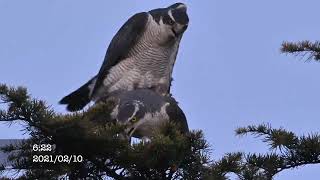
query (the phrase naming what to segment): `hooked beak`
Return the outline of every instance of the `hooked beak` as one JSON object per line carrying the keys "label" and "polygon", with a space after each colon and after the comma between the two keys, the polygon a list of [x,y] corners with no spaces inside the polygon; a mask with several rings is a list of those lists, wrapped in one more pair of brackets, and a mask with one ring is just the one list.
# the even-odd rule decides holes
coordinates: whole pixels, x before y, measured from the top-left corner
{"label": "hooked beak", "polygon": [[178,34],[173,27],[172,29],[171,29],[175,37],[179,36],[178,35]]}
{"label": "hooked beak", "polygon": [[175,36],[176,37],[177,37],[181,34],[187,29],[188,25],[189,24],[184,24],[186,25],[177,25],[177,27],[175,27],[171,28],[172,31]]}
{"label": "hooked beak", "polygon": [[132,136],[134,133],[137,127],[138,126],[130,128],[128,132],[127,133],[129,137],[133,137]]}

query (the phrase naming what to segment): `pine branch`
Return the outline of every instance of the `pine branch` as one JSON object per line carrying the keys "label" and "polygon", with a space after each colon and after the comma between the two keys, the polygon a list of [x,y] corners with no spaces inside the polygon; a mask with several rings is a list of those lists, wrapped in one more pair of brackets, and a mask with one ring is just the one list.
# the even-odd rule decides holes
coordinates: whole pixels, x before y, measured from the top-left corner
{"label": "pine branch", "polygon": [[282,128],[278,129],[272,129],[270,125],[268,124],[260,124],[262,125],[254,126],[250,126],[243,128],[239,128],[236,130],[236,134],[239,135],[245,135],[250,133],[251,134],[256,136],[257,137],[263,137],[263,142],[267,142],[271,149],[275,149],[279,148],[281,150],[282,148],[286,148],[290,149],[294,148],[297,143],[298,143],[298,139],[296,135],[292,132],[286,131],[286,130]]}
{"label": "pine branch", "polygon": [[[30,138],[20,144],[9,145],[0,149],[4,152],[19,152],[10,155],[8,159],[12,161],[14,169],[26,169],[27,173],[23,176],[27,178],[35,179],[40,177],[44,174],[50,175],[54,179],[60,176],[65,175],[72,179],[84,178],[101,179],[102,176],[107,176],[116,179],[159,179],[160,176],[163,179],[201,179],[205,172],[203,166],[208,160],[208,146],[201,131],[195,131],[186,136],[180,132],[174,124],[167,124],[153,137],[149,143],[139,143],[131,145],[118,134],[123,131],[125,127],[114,123],[109,117],[114,105],[109,103],[102,103],[91,108],[83,112],[63,115],[56,113],[43,102],[32,98],[28,95],[25,88],[11,88],[1,84],[0,89],[0,98],[7,108],[1,110],[0,121],[12,122],[21,121],[25,124],[25,131],[30,134]],[[84,158],[82,162],[72,163],[32,163],[32,155],[50,155],[55,156],[60,154],[67,155],[80,155]],[[54,144],[56,148],[52,151],[48,152],[33,152],[32,148],[34,144]]]}
{"label": "pine branch", "polygon": [[224,180],[228,179],[227,174],[233,172],[231,173],[239,174],[241,173],[241,169],[243,156],[244,154],[239,152],[237,153],[229,153],[227,154],[222,158],[218,161],[214,162],[211,166],[211,168],[208,174],[208,176],[207,178],[219,180]]}
{"label": "pine branch", "polygon": [[[228,178],[229,173],[234,173],[242,180],[254,179],[268,180],[272,179],[274,175],[283,170],[301,166],[307,164],[315,164],[320,163],[320,137],[317,133],[304,136],[298,136],[293,133],[282,128],[274,129],[268,124],[240,128],[236,130],[237,135],[251,134],[260,138],[269,145],[271,152],[266,154],[229,153],[217,161],[210,160],[210,148],[201,131],[192,131],[186,135],[180,133],[175,124],[166,124],[152,137],[150,142],[130,144],[119,135],[126,127],[117,124],[111,120],[110,113],[115,105],[111,103],[102,103],[94,106],[83,112],[62,115],[54,112],[45,102],[33,99],[28,94],[25,88],[10,88],[4,85],[0,85],[0,100],[6,107],[0,111],[0,121],[7,122],[23,121],[25,127],[25,131],[30,134],[30,138],[17,144],[10,144],[0,148],[2,152],[10,153],[8,158],[12,163],[13,169],[19,170],[23,169],[27,171],[20,179],[35,179],[45,176],[54,179],[63,176],[73,179],[103,179],[103,177],[110,177],[114,179],[206,179],[224,180]],[[33,155],[69,155],[81,155],[82,162],[60,163],[32,163]],[[53,150],[49,152],[36,152],[32,150],[33,144],[54,144]],[[6,168],[0,164],[0,170]]]}
{"label": "pine branch", "polygon": [[282,48],[280,49],[282,53],[288,53],[296,55],[300,55],[303,59],[306,55],[308,61],[309,60],[314,59],[314,60],[319,61],[320,59],[320,42],[318,41],[313,42],[307,41],[302,41],[298,42],[283,42],[282,44]]}
{"label": "pine branch", "polygon": [[254,154],[247,157],[247,162],[251,162],[248,164],[255,164],[256,166],[265,170],[272,176],[281,171],[292,168],[298,167],[302,165],[309,164],[313,164],[320,163],[320,134],[311,134],[307,136],[303,136],[299,137],[292,132],[287,131],[282,128],[278,129],[273,129],[268,125],[263,124],[258,126],[250,126],[243,128],[239,128],[236,130],[236,134],[241,135],[250,134],[263,137],[263,141],[268,143],[272,150],[280,149],[280,152],[278,154],[272,153],[265,155],[260,155],[258,156]]}

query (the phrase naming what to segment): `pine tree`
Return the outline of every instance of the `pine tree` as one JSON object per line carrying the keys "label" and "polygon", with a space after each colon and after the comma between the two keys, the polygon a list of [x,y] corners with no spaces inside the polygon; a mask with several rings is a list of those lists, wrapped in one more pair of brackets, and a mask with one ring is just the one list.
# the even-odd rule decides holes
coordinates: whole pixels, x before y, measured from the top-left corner
{"label": "pine tree", "polygon": [[[320,163],[320,134],[313,134],[299,137],[292,132],[282,129],[274,129],[266,124],[241,128],[235,130],[238,135],[252,134],[257,137],[262,137],[262,141],[268,144],[271,151],[266,154],[246,154],[242,152],[228,153],[219,160],[212,160],[210,148],[201,131],[191,131],[187,136],[180,133],[173,124],[168,124],[148,142],[138,142],[131,144],[117,135],[125,128],[111,121],[109,115],[113,104],[102,103],[83,112],[63,115],[55,112],[43,101],[31,98],[26,89],[21,87],[13,88],[1,84],[0,89],[1,103],[5,104],[7,108],[0,110],[0,120],[13,123],[19,121],[24,122],[24,131],[29,134],[30,138],[19,143],[7,145],[0,150],[10,154],[8,158],[12,163],[12,168],[18,170],[25,170],[25,174],[18,179],[55,179],[61,178],[70,179],[103,179],[107,177],[117,179],[227,179],[230,172],[235,173],[239,179],[271,179],[276,174],[284,170],[308,164]],[[41,151],[34,146],[39,144],[50,144],[55,146],[44,146]],[[2,164],[2,173],[7,169]]]}
{"label": "pine tree", "polygon": [[[262,154],[240,152],[228,153],[222,158],[214,161],[211,155],[210,147],[201,130],[193,130],[187,134],[181,134],[174,124],[167,124],[148,142],[140,142],[130,143],[118,135],[126,128],[110,120],[110,114],[115,104],[109,103],[101,103],[92,107],[85,111],[76,113],[64,114],[57,113],[43,101],[32,98],[27,92],[27,88],[19,87],[15,88],[2,84],[0,88],[0,103],[4,106],[0,111],[0,121],[9,123],[22,122],[24,126],[23,132],[30,134],[30,138],[19,142],[10,144],[0,148],[1,151],[9,154],[8,159],[12,164],[11,169],[24,172],[24,176],[16,177],[20,179],[122,179],[205,179],[221,180],[228,179],[228,173],[235,173],[240,180],[270,180],[281,171],[309,164],[320,164],[320,135],[316,133],[298,136],[294,133],[282,128],[274,129],[269,124],[253,125],[236,129],[236,134],[240,136],[248,134],[260,139],[269,146],[270,153]],[[297,55],[307,56],[307,60],[320,60],[320,42],[301,41],[296,43],[286,42],[282,44],[281,52]],[[9,168],[4,165],[0,165],[0,172],[4,172]]]}

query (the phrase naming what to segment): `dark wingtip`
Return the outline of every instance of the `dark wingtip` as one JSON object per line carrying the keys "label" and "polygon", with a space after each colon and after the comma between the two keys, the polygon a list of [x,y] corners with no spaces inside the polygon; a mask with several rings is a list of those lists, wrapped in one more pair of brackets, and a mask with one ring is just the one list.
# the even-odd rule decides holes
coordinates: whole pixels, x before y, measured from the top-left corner
{"label": "dark wingtip", "polygon": [[65,104],[67,105],[66,109],[69,111],[76,111],[80,110],[84,107],[90,102],[89,93],[90,93],[89,89],[82,87],[77,90],[66,96],[59,101],[59,104]]}
{"label": "dark wingtip", "polygon": [[66,109],[69,111],[73,112],[74,111],[78,111],[84,108],[90,101],[89,97],[74,96],[74,94],[69,94],[71,95],[66,96],[59,101],[59,104],[65,104],[67,105]]}
{"label": "dark wingtip", "polygon": [[68,96],[66,96],[60,100],[59,103],[60,104],[68,104]]}
{"label": "dark wingtip", "polygon": [[69,111],[77,111],[82,109],[91,101],[90,96],[90,90],[89,86],[92,84],[96,77],[94,77],[78,89],[76,90],[70,94],[62,98],[59,102],[59,104],[65,104],[67,105],[66,109]]}
{"label": "dark wingtip", "polygon": [[71,104],[67,105],[66,109],[71,112],[78,111],[84,108],[87,103],[82,105],[77,105]]}

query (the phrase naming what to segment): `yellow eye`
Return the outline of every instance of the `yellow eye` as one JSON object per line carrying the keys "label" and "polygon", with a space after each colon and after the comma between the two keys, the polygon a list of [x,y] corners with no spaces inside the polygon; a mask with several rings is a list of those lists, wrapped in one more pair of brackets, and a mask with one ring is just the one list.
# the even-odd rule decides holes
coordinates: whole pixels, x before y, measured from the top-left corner
{"label": "yellow eye", "polygon": [[137,117],[133,117],[130,121],[134,123],[138,121]]}

